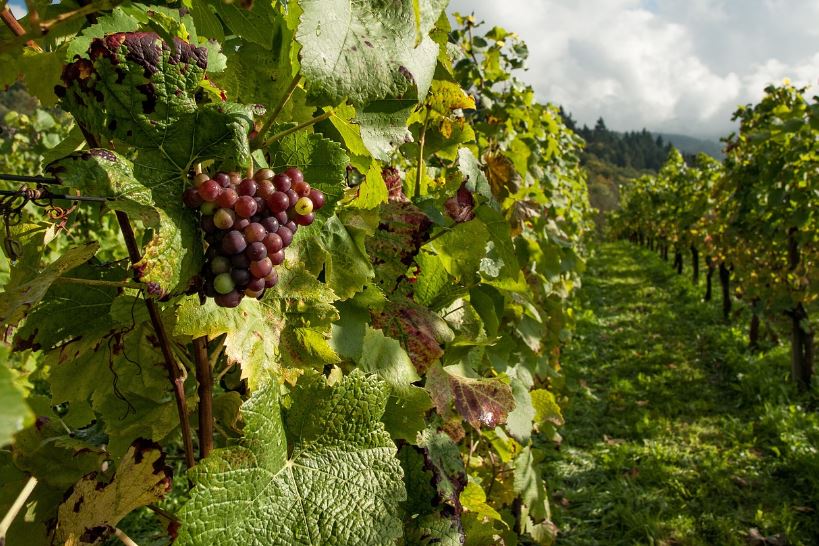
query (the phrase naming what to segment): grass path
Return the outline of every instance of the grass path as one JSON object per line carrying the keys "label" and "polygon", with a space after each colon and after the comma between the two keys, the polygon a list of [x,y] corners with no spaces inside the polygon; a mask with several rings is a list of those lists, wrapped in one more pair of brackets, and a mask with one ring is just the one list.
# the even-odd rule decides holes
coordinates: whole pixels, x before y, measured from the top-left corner
{"label": "grass path", "polygon": [[590,263],[580,295],[577,335],[562,357],[568,401],[562,445],[548,465],[547,480],[552,491],[553,519],[561,530],[557,545],[785,545],[819,545],[819,417],[809,398],[800,398],[789,388],[787,353],[782,347],[760,357],[746,354],[741,329],[724,326],[718,314],[718,302],[704,305],[694,287],[651,253],[624,243],[601,246]]}

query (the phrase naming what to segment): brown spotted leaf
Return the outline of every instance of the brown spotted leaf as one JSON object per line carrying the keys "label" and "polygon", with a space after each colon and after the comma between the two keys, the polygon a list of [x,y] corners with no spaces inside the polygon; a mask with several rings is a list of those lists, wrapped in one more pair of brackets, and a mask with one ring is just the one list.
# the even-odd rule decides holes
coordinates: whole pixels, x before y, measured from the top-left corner
{"label": "brown spotted leaf", "polygon": [[477,430],[482,427],[491,429],[506,422],[509,413],[515,409],[515,403],[512,391],[509,385],[497,379],[478,379],[466,377],[444,368],[438,363],[427,371],[426,386],[440,415],[446,418],[451,412],[453,402],[456,411]]}
{"label": "brown spotted leaf", "polygon": [[165,457],[158,444],[145,440],[137,440],[122,459],[113,478],[107,483],[99,481],[96,473],[89,474],[72,487],[65,500],[58,509],[58,518],[53,544],[76,546],[88,544],[100,544],[113,533],[118,522],[133,510],[161,500],[171,487],[171,469],[165,465]]}
{"label": "brown spotted leaf", "polygon": [[520,188],[520,178],[515,170],[514,165],[507,157],[500,152],[488,152],[483,155],[483,161],[486,166],[485,172],[491,188],[493,195],[499,198],[516,193]]}
{"label": "brown spotted leaf", "polygon": [[397,339],[408,353],[412,362],[419,374],[423,374],[431,364],[437,361],[444,353],[441,344],[453,339],[453,334],[444,320],[426,308],[418,305],[407,299],[400,299],[396,297],[385,305],[384,310],[371,312],[374,328],[382,330],[387,336]]}

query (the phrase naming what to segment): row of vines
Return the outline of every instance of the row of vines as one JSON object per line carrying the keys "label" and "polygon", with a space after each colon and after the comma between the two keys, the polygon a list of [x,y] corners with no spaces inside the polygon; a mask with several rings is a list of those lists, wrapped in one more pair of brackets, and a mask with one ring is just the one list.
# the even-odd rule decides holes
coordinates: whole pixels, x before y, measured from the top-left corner
{"label": "row of vines", "polygon": [[700,258],[704,256],[707,269],[706,300],[712,297],[712,278],[718,270],[725,319],[731,318],[735,300],[750,310],[749,345],[756,349],[766,331],[773,339],[786,321],[791,337],[793,379],[802,390],[810,387],[813,373],[814,337],[817,312],[819,249],[819,146],[819,98],[807,99],[804,91],[787,83],[780,86],[771,86],[758,104],[742,107],[734,115],[740,129],[725,140],[726,157],[722,163],[702,154],[689,166],[678,152],[673,151],[658,175],[642,177],[626,189],[623,207],[611,220],[614,233],[655,248],[668,260],[670,249],[675,257],[674,265],[681,274],[690,251],[694,283],[698,281]]}
{"label": "row of vines", "polygon": [[4,256],[0,257],[0,517],[0,543],[31,546],[116,543],[202,545],[552,544],[555,537],[541,465],[561,426],[559,357],[573,323],[569,299],[578,285],[590,215],[578,137],[512,73],[524,67],[528,48],[514,33],[444,12],[447,0],[381,1],[274,0],[169,2],[30,0],[20,21],[5,7],[0,42],[0,86],[26,89],[42,104],[33,114],[6,113],[0,210]]}

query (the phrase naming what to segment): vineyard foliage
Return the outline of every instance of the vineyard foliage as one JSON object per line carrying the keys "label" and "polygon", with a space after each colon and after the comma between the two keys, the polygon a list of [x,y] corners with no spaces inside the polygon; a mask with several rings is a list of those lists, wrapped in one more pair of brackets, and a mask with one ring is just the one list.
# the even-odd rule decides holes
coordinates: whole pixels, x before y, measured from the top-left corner
{"label": "vineyard foliage", "polygon": [[816,309],[819,287],[817,276],[819,188],[815,177],[819,162],[816,143],[819,136],[819,98],[807,99],[805,90],[786,84],[769,87],[760,103],[739,108],[734,117],[739,123],[739,131],[726,139],[726,158],[722,164],[701,155],[695,166],[688,166],[676,151],[672,151],[667,162],[656,177],[642,177],[628,190],[623,208],[613,218],[614,233],[675,248],[676,252],[701,251],[712,260],[712,267],[722,263],[726,283],[729,273],[736,289],[728,292],[742,300],[751,310],[756,320],[761,317],[775,323],[785,316],[792,322],[794,379],[804,388],[811,380]]}
{"label": "vineyard foliage", "polygon": [[[514,34],[496,26],[486,31],[471,17],[446,17],[444,0],[383,2],[184,0],[179,4],[35,2],[20,23],[25,34],[4,29],[0,35],[0,86],[22,81],[43,106],[32,119],[7,118],[29,136],[11,142],[3,171],[52,177],[61,193],[107,198],[105,204],[53,202],[45,214],[33,204],[4,217],[0,316],[6,339],[0,348],[0,513],[4,515],[31,476],[38,483],[6,536],[7,544],[97,544],[128,531],[139,543],[292,545],[297,544],[551,544],[556,536],[540,465],[563,422],[555,387],[560,384],[559,350],[573,326],[569,301],[583,268],[583,237],[590,227],[590,209],[578,154],[582,142],[563,123],[556,108],[536,102],[535,93],[513,75],[526,64],[527,46]],[[220,308],[198,294],[206,251],[198,215],[181,202],[196,173],[269,168],[278,173],[295,166],[327,199],[312,225],[297,229],[275,285],[259,300],[246,297],[236,309]],[[200,455],[190,469],[191,447],[191,438]]]}

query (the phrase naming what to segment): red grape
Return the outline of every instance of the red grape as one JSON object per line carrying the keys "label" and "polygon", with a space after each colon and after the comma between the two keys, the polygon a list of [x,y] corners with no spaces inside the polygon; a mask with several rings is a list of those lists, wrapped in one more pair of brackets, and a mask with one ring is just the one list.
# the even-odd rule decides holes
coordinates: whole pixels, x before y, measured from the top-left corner
{"label": "red grape", "polygon": [[212,179],[217,182],[222,188],[226,188],[230,186],[231,180],[229,174],[222,172],[218,172]]}
{"label": "red grape", "polygon": [[286,174],[280,173],[275,175],[272,181],[277,191],[285,192],[291,188],[292,182],[291,178]]}
{"label": "red grape", "polygon": [[220,207],[226,208],[230,208],[234,206],[239,197],[236,191],[232,188],[227,188],[222,190],[221,194],[217,197],[216,202]]}
{"label": "red grape", "polygon": [[285,226],[281,226],[277,232],[282,241],[283,246],[286,247],[290,245],[292,241],[293,236],[293,232]]}
{"label": "red grape", "polygon": [[273,178],[274,174],[273,170],[268,168],[264,168],[259,170],[255,173],[254,177],[256,181],[260,182],[264,180],[269,180]]}
{"label": "red grape", "polygon": [[235,212],[240,216],[244,218],[249,218],[254,215],[257,211],[257,205],[255,201],[252,197],[248,196],[240,196],[236,203],[234,207]]}
{"label": "red grape", "polygon": [[267,232],[263,226],[259,223],[252,223],[244,229],[243,233],[248,243],[251,243],[264,240],[267,234]]}
{"label": "red grape", "polygon": [[268,254],[267,258],[271,261],[272,265],[279,265],[284,262],[285,258],[285,254],[284,250],[280,250],[272,254]]}
{"label": "red grape", "polygon": [[308,226],[312,224],[315,218],[315,214],[311,212],[310,214],[304,215],[296,215],[294,218],[295,223],[302,226]]}
{"label": "red grape", "polygon": [[279,226],[279,221],[274,217],[270,216],[265,218],[260,222],[265,229],[269,233],[274,233],[278,230]]}
{"label": "red grape", "polygon": [[215,201],[222,191],[222,187],[214,180],[208,180],[201,185],[198,189],[199,194],[203,201],[207,202],[211,202]]}
{"label": "red grape", "polygon": [[304,180],[303,174],[301,170],[295,167],[291,167],[286,170],[286,174],[290,177],[293,183],[299,182]]}
{"label": "red grape", "polygon": [[268,180],[263,180],[257,183],[257,189],[255,195],[256,197],[260,197],[266,201],[270,198],[270,197],[276,190],[274,185]]}
{"label": "red grape", "polygon": [[287,194],[280,191],[276,191],[271,195],[267,201],[267,205],[271,212],[276,213],[282,212],[290,207],[290,200]]}
{"label": "red grape", "polygon": [[309,198],[313,202],[313,206],[314,210],[319,210],[324,206],[325,202],[325,196],[323,192],[313,187],[310,192]]}
{"label": "red grape", "polygon": [[309,196],[311,189],[310,185],[306,182],[302,180],[303,181],[295,182],[293,183],[292,188],[300,197],[304,197]]}
{"label": "red grape", "polygon": [[297,201],[299,198],[299,196],[292,188],[286,192],[287,195],[289,199],[289,206],[288,208],[293,206]]}
{"label": "red grape", "polygon": [[250,271],[253,276],[257,278],[263,278],[270,274],[272,270],[273,266],[271,259],[267,257],[261,260],[251,262],[250,267]]}
{"label": "red grape", "polygon": [[246,288],[254,292],[259,292],[265,288],[265,278],[252,278],[247,284]]}
{"label": "red grape", "polygon": [[235,283],[237,287],[246,287],[251,278],[250,272],[246,269],[238,268],[234,268],[231,272],[231,276]]}
{"label": "red grape", "polygon": [[258,187],[256,181],[252,179],[248,178],[241,181],[237,188],[238,193],[241,196],[245,195],[253,197],[256,193]]}
{"label": "red grape", "polygon": [[279,277],[278,279],[278,274],[274,269],[269,275],[265,277],[265,287],[270,288],[274,287],[278,283]]}
{"label": "red grape", "polygon": [[279,251],[283,248],[283,242],[281,237],[277,233],[273,232],[268,234],[264,240],[263,243],[267,249],[268,254],[272,254]]}

